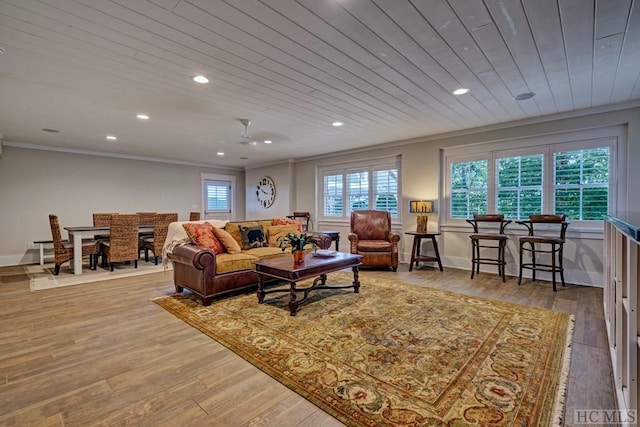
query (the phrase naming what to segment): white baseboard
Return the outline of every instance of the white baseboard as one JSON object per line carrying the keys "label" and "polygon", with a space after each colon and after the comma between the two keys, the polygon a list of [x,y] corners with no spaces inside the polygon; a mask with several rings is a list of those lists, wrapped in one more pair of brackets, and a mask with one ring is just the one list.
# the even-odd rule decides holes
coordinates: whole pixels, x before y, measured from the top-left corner
{"label": "white baseboard", "polygon": [[0,256],[0,267],[22,265],[39,263],[39,254],[37,250],[31,250],[21,254],[6,255]]}
{"label": "white baseboard", "polygon": [[[604,278],[601,272],[570,269],[565,268],[565,282],[575,284],[587,286],[603,288]],[[469,258],[457,257],[445,257],[441,255],[441,260],[443,267],[447,267],[471,271],[471,261]],[[505,268],[505,272],[507,276],[518,277],[519,272],[518,264],[508,263]],[[481,272],[489,272],[497,275],[498,271],[496,266],[486,265],[481,265]],[[538,272],[535,278],[547,281],[552,281],[551,274],[546,272]],[[529,279],[532,277],[531,270],[523,270],[523,278]],[[410,254],[405,253],[403,259],[408,264],[411,258]]]}

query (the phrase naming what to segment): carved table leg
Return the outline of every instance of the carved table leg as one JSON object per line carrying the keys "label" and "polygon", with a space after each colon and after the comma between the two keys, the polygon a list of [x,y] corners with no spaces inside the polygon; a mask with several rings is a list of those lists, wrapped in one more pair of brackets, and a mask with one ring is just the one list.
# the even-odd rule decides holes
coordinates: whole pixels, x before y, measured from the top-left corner
{"label": "carved table leg", "polygon": [[290,314],[291,316],[295,316],[297,311],[298,305],[297,301],[296,300],[296,282],[291,282],[290,285],[290,295],[289,306]]}
{"label": "carved table leg", "polygon": [[352,267],[354,278],[353,284],[354,286],[354,293],[359,293],[360,282],[359,279],[359,267],[357,266],[353,266],[355,267]]}
{"label": "carved table leg", "polygon": [[264,290],[264,277],[262,274],[258,274],[258,288],[257,293],[258,303],[260,304],[264,302],[265,293]]}

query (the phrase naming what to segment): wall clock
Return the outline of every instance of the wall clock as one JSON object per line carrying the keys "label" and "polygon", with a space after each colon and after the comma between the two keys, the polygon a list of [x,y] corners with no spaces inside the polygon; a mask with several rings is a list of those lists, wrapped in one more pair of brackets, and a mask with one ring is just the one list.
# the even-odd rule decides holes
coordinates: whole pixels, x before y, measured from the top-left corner
{"label": "wall clock", "polygon": [[265,176],[258,180],[256,195],[258,203],[264,208],[268,208],[274,203],[276,194],[276,189],[275,184],[272,178]]}

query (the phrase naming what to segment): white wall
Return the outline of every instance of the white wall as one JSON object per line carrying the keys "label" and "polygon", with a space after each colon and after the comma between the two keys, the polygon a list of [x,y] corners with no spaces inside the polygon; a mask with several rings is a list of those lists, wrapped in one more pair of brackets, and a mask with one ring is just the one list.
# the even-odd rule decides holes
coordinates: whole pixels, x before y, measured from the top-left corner
{"label": "white wall", "polygon": [[201,172],[236,175],[239,193],[234,206],[240,220],[244,217],[245,186],[244,171],[200,167],[57,152],[11,147],[5,147],[0,160],[0,265],[11,265],[36,262],[37,250],[28,248],[32,241],[51,239],[48,215],[53,213],[58,215],[61,227],[91,225],[93,212],[117,212],[128,213],[140,211],[177,212],[180,219],[187,219],[190,210],[201,210]]}
{"label": "white wall", "polygon": [[[398,231],[402,234],[400,251],[405,261],[409,259],[412,241],[410,236],[404,235],[405,231],[415,230],[416,215],[408,213],[408,201],[412,199],[438,199],[440,186],[440,160],[442,148],[471,144],[501,141],[508,147],[509,140],[526,137],[620,125],[627,125],[628,146],[626,153],[621,154],[626,157],[628,175],[622,188],[628,188],[625,194],[618,195],[625,200],[629,211],[640,212],[640,193],[638,186],[640,179],[640,125],[640,107],[625,110],[545,121],[538,123],[516,125],[512,123],[491,129],[437,138],[429,138],[409,144],[405,143],[388,144],[376,149],[342,153],[301,162],[295,163],[296,188],[295,211],[312,206],[317,217],[317,192],[315,179],[317,166],[396,155],[402,155],[402,173],[401,224]],[[566,280],[572,283],[602,286],[602,234],[577,232],[570,227],[565,256]],[[470,246],[467,229],[442,231],[439,241],[440,252],[445,266],[470,269]],[[512,235],[507,251],[507,274],[516,274],[518,252],[516,234],[525,231],[522,226],[513,226],[510,231]],[[316,228],[337,230],[341,232],[340,248],[344,251],[348,250],[347,236],[350,224],[343,222],[322,222]],[[438,227],[438,212],[429,215],[429,231],[435,231]],[[489,266],[483,266],[482,271],[488,271]]]}
{"label": "white wall", "polygon": [[[291,163],[287,162],[279,164],[264,167],[246,170],[245,174],[246,184],[246,219],[267,219],[277,217],[283,217],[292,213],[292,207],[291,198],[294,193],[295,181],[293,178],[293,167]],[[272,178],[276,187],[276,196],[273,204],[270,208],[265,208],[257,202],[256,195],[257,182],[264,176],[268,176]]]}

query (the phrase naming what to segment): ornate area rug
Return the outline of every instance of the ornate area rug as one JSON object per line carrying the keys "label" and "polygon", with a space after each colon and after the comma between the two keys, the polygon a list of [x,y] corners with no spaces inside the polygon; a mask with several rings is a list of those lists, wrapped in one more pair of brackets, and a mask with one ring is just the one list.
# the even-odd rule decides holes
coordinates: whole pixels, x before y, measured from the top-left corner
{"label": "ornate area rug", "polygon": [[[205,308],[193,295],[177,295],[155,299],[157,304],[219,342],[347,425],[370,426],[403,425],[493,425],[536,426],[561,424],[574,318],[566,313],[467,296],[393,281],[369,278],[361,274],[361,293],[354,295],[353,290],[321,291],[311,294],[308,302],[300,306],[296,317],[290,317],[287,304],[288,294],[265,300],[260,306],[254,293],[215,301]],[[329,275],[328,283],[350,283],[352,275],[340,272]]]}

